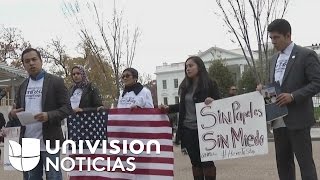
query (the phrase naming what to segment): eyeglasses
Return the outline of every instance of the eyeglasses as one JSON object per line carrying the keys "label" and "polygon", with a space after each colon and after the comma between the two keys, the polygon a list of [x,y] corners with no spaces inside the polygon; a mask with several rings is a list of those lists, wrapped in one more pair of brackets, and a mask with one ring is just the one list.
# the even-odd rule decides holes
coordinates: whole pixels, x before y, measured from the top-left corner
{"label": "eyeglasses", "polygon": [[230,89],[236,91],[238,89]]}
{"label": "eyeglasses", "polygon": [[133,75],[128,74],[125,74],[121,76],[122,79],[127,78],[128,78]]}

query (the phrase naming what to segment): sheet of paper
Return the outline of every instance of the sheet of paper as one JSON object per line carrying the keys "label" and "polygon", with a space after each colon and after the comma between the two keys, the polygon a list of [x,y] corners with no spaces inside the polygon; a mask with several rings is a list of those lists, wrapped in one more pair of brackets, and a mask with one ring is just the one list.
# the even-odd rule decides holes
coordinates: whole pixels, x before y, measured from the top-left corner
{"label": "sheet of paper", "polygon": [[34,119],[34,115],[30,112],[26,112],[25,111],[17,113],[17,117],[18,117],[22,125],[25,126],[25,125],[33,123],[38,122],[38,121]]}

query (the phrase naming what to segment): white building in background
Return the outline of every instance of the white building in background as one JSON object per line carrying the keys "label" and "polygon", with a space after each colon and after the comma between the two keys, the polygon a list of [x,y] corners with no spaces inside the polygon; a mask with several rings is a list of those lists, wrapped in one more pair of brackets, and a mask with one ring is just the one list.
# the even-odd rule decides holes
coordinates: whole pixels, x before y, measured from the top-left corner
{"label": "white building in background", "polygon": [[[178,88],[185,75],[184,74],[184,60],[180,60],[181,62],[169,64],[165,63],[161,66],[157,66],[155,74],[156,74],[157,91],[158,104],[173,104],[178,103],[179,99],[178,92]],[[233,77],[236,83],[239,80],[246,67],[247,63],[244,57],[241,49],[226,50],[221,48],[216,47],[212,47],[207,50],[203,52],[199,52],[197,55],[204,61],[208,69],[213,60],[222,59],[227,66],[233,74]],[[305,47],[312,49],[317,52],[320,58],[320,43],[310,46]],[[257,58],[259,54],[253,53],[254,57]],[[320,99],[318,103],[320,105]]]}
{"label": "white building in background", "polygon": [[[182,62],[169,64],[165,63],[161,66],[157,66],[156,69],[157,92],[158,104],[174,104],[179,101],[178,90],[179,85],[185,76],[184,71],[184,59]],[[247,63],[242,53],[241,49],[227,50],[220,48],[216,47],[212,47],[204,52],[200,52],[197,54],[203,61],[208,69],[212,62],[212,60],[221,59],[226,64],[233,74],[233,77],[236,82],[240,79],[243,72]],[[255,53],[254,56],[258,56]]]}

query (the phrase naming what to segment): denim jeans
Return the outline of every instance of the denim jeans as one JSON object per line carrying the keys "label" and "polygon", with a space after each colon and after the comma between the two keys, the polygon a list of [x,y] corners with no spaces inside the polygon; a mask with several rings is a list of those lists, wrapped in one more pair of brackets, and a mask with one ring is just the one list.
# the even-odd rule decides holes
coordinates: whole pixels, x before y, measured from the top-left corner
{"label": "denim jeans", "polygon": [[[48,157],[54,163],[57,156],[59,159],[59,165],[60,163],[60,153],[54,154],[49,154],[49,153],[45,151],[41,151],[40,156],[40,160],[37,166],[32,170],[27,172],[23,172],[23,179],[26,180],[42,180],[43,178],[43,171],[46,164],[46,158]],[[58,171],[57,171],[51,166],[49,166],[49,171],[45,171],[46,176],[46,180],[62,180],[62,174],[60,170]]]}

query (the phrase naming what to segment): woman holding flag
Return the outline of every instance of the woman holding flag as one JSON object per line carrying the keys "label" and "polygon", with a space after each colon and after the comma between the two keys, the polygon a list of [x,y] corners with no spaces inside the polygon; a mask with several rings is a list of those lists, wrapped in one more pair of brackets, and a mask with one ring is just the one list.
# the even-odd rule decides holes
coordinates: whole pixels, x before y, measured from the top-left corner
{"label": "woman holding flag", "polygon": [[166,106],[161,105],[160,108],[164,108],[170,113],[175,112],[179,112],[179,118],[177,135],[181,142],[186,148],[191,161],[194,180],[216,180],[216,168],[214,162],[201,162],[200,153],[198,134],[196,111],[195,107],[195,103],[205,102],[205,104],[209,104],[215,100],[220,98],[220,94],[218,90],[217,84],[209,78],[208,73],[204,64],[201,58],[197,56],[191,56],[186,60],[185,65],[185,77],[180,85],[179,89],[180,99],[180,103],[178,104]]}
{"label": "woman holding flag", "polygon": [[69,93],[71,105],[73,110],[75,113],[85,111],[95,110],[99,110],[99,108],[103,107],[101,96],[98,89],[89,82],[87,75],[83,66],[79,65],[77,65],[72,68],[71,73],[72,71],[72,79],[74,83],[74,84],[70,89]]}
{"label": "woman holding flag", "polygon": [[136,81],[138,81],[138,72],[136,69],[132,68],[128,68],[123,71],[121,78],[124,85],[124,88],[119,97],[118,102],[117,108],[154,108],[152,97],[150,90],[145,87]]}

